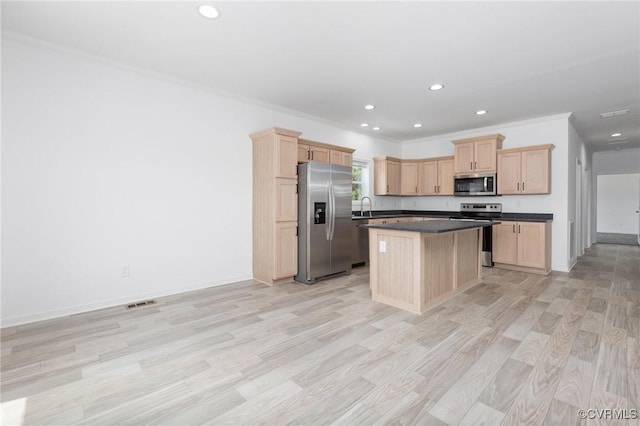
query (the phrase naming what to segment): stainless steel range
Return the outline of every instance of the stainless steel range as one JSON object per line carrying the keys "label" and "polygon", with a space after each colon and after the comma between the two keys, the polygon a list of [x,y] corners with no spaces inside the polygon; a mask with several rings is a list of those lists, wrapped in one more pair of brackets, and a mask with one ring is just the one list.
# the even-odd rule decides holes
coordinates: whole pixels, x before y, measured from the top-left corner
{"label": "stainless steel range", "polygon": [[[500,219],[502,212],[502,205],[499,203],[461,203],[460,208],[460,218],[453,218],[450,220],[473,221],[494,221]],[[492,226],[483,227],[482,258],[482,265],[484,266],[493,267],[492,254]]]}

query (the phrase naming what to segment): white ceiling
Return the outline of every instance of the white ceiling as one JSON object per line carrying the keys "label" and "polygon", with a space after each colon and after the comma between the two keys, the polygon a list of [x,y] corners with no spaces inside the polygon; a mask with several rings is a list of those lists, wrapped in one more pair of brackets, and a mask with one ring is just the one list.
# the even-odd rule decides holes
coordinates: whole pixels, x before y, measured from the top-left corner
{"label": "white ceiling", "polygon": [[[198,2],[102,2],[70,1],[64,2],[2,1],[2,27],[7,30],[209,86],[216,91],[271,104],[327,120],[342,127],[396,141],[405,141],[474,128],[573,111],[576,127],[594,150],[640,147],[640,1],[557,2],[213,2],[223,15],[217,20],[207,20],[196,13]],[[630,108],[631,114],[602,120],[599,113]],[[618,145],[607,144],[614,132],[623,133],[630,143]],[[436,81],[445,85],[445,89],[434,93],[426,88]],[[478,108],[490,111],[484,117],[473,114]],[[370,103],[377,105],[374,111],[365,111],[363,105]],[[359,127],[364,121],[371,125],[366,129]],[[424,127],[417,129],[412,126],[419,121]],[[369,130],[380,125],[381,131]]]}

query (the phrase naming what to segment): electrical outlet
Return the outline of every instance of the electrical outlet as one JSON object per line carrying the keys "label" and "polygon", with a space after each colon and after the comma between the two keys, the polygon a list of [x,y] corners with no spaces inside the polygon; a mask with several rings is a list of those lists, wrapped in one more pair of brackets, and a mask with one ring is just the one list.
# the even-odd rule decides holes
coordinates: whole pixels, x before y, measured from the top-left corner
{"label": "electrical outlet", "polygon": [[384,253],[386,252],[386,241],[379,241],[379,252]]}
{"label": "electrical outlet", "polygon": [[123,265],[121,269],[121,277],[124,278],[129,277],[130,275],[130,265],[126,264],[128,265]]}

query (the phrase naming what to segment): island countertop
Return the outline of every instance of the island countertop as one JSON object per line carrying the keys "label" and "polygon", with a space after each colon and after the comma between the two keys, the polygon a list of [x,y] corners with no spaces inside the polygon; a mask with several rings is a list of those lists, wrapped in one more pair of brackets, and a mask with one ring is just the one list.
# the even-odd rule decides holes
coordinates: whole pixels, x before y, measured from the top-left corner
{"label": "island countertop", "polygon": [[428,220],[430,221],[406,222],[383,224],[373,224],[361,225],[359,226],[370,228],[391,230],[424,233],[439,233],[454,232],[467,229],[479,228],[483,227],[496,225],[502,223],[497,221],[470,221],[448,220]]}

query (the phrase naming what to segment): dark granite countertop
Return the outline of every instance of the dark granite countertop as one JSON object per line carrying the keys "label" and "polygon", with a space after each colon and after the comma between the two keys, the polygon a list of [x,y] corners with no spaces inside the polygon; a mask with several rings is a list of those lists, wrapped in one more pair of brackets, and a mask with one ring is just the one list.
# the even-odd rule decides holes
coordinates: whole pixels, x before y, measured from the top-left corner
{"label": "dark granite countertop", "polygon": [[[421,217],[456,218],[461,218],[460,212],[454,211],[432,211],[410,210],[390,210],[382,211],[378,210],[372,212],[372,217],[368,217],[368,210],[364,216],[360,216],[360,212],[356,211],[352,212],[352,219],[355,220],[383,218],[408,217]],[[498,220],[532,222],[543,222],[553,220],[553,214],[541,213],[509,213],[503,212],[501,216],[496,219]]]}
{"label": "dark granite countertop", "polygon": [[362,225],[360,226],[371,228],[393,230],[426,233],[444,233],[495,225],[501,222],[479,221],[475,221],[471,222],[465,221],[435,220],[430,221],[406,222],[387,224],[374,224]]}

